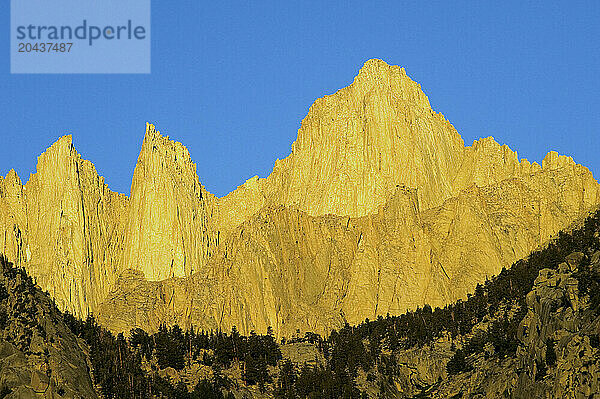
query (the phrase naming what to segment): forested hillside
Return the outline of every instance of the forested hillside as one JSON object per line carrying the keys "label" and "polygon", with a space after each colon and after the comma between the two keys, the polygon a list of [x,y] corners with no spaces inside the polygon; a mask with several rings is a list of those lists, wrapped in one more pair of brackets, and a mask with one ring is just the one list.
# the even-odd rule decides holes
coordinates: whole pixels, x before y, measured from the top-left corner
{"label": "forested hillside", "polygon": [[75,336],[63,320],[63,316],[49,295],[41,291],[23,269],[15,268],[0,254],[0,398],[12,399],[31,398],[98,398],[90,372],[91,364],[87,345],[82,339]]}

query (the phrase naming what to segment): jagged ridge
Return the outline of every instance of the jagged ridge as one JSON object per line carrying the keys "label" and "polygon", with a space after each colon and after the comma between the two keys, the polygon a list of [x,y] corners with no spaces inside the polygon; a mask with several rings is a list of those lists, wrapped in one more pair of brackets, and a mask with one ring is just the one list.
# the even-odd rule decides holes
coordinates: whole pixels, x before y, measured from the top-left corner
{"label": "jagged ridge", "polygon": [[38,158],[38,170],[24,187],[13,171],[0,181],[0,239],[7,257],[26,268],[42,287],[50,291],[61,307],[82,316],[94,311],[114,329],[136,326],[154,328],[163,321],[217,328],[238,325],[246,333],[253,329],[264,331],[270,324],[279,336],[299,329],[324,331],[345,321],[355,322],[389,312],[395,314],[427,302],[441,304],[465,296],[478,282],[525,255],[600,202],[600,188],[587,168],[551,151],[540,166],[518,158],[517,153],[487,137],[467,148],[452,125],[432,109],[422,89],[402,69],[379,60],[368,60],[350,86],[315,102],[301,126],[289,157],[277,162],[269,178],[253,178],[222,199],[214,197],[202,187],[187,148],[164,137],[149,124],[132,182],[131,198],[111,192],[90,162],[82,159],[73,148],[70,136],[62,138]]}

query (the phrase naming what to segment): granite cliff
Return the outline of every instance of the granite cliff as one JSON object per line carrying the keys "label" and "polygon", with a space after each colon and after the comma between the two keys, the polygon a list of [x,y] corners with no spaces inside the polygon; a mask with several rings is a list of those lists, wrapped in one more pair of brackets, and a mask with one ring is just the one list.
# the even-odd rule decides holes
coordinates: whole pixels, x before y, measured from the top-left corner
{"label": "granite cliff", "polygon": [[191,160],[188,150],[182,145],[161,135],[149,124],[135,169],[131,189],[131,194],[126,222],[125,247],[121,264],[123,269],[129,268],[141,270],[149,280],[161,280],[176,276],[188,276],[203,267],[217,244],[216,234],[212,233],[210,220],[215,199],[199,182],[196,172],[196,166]]}
{"label": "granite cliff", "polygon": [[102,324],[117,332],[139,326],[152,331],[162,322],[228,329],[235,324],[244,334],[272,326],[277,335],[289,335],[297,329],[325,332],[346,322],[357,323],[367,317],[400,313],[426,303],[440,305],[464,297],[480,282],[521,258],[600,204],[600,188],[588,169],[551,151],[540,165],[518,158],[517,153],[487,137],[467,146],[444,116],[432,110],[426,95],[402,68],[370,59],[349,86],[315,102],[304,119],[288,157],[277,161],[268,178],[253,177],[222,199],[210,194],[201,184],[188,150],[148,125],[128,197],[110,191],[91,163],[75,152],[70,137],[63,137],[38,158],[38,170],[24,186],[14,170],[0,180],[0,244],[8,258],[27,270],[42,288],[50,291],[60,307],[81,316],[94,312]]}
{"label": "granite cliff", "polygon": [[122,216],[128,207],[128,197],[112,192],[98,174],[93,164],[80,156],[73,147],[71,136],[64,136],[38,157],[37,171],[24,186],[14,171],[9,172],[5,179],[0,179],[0,224],[2,228],[1,248],[10,261],[25,267],[44,289],[49,291],[61,309],[84,315],[93,310],[100,304],[117,276],[119,258],[123,250],[124,232]]}

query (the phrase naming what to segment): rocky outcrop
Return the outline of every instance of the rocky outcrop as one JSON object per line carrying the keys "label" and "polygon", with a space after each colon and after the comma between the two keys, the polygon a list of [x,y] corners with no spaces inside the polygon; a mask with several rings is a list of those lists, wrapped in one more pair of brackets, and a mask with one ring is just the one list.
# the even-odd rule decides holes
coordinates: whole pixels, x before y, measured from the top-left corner
{"label": "rocky outcrop", "polygon": [[[447,375],[445,370],[427,363],[427,359],[437,358],[439,363],[445,364],[450,357],[447,340],[440,340],[434,344],[418,350],[401,351],[396,355],[398,359],[405,359],[413,374],[400,377],[395,383],[402,393],[399,397],[412,397],[420,392],[431,398],[466,397],[507,398],[596,398],[600,389],[600,349],[597,342],[600,323],[600,318],[594,309],[590,309],[587,298],[579,292],[577,274],[579,264],[584,257],[584,253],[574,253],[555,269],[542,269],[526,299],[527,313],[518,326],[519,346],[515,354],[504,359],[496,359],[489,354],[472,356],[469,362],[473,364],[472,370],[453,375]],[[600,252],[591,256],[591,267],[600,270]],[[487,350],[493,352],[490,345]]]}
{"label": "rocky outcrop", "polygon": [[[555,398],[585,398],[592,397],[600,391],[600,351],[596,344],[590,341],[593,336],[597,337],[600,325],[600,319],[596,313],[589,308],[586,298],[578,292],[578,279],[573,276],[585,254],[573,253],[564,263],[560,264],[558,270],[545,269],[540,272],[533,289],[527,296],[528,313],[521,324],[521,337],[524,347],[518,354],[520,358],[520,369],[525,370],[515,390],[515,395],[530,395],[537,397],[544,394]],[[592,268],[600,269],[600,251],[592,256]],[[550,342],[555,359],[551,359],[547,348]]]}
{"label": "rocky outcrop", "polygon": [[600,188],[587,168],[551,151],[540,165],[522,160],[508,147],[486,137],[466,147],[460,136],[444,116],[432,110],[424,92],[401,68],[370,59],[349,86],[315,102],[304,119],[289,157],[277,161],[268,178],[253,177],[224,198],[213,197],[200,183],[188,150],[148,125],[133,177],[130,198],[111,192],[90,162],[82,159],[73,148],[70,137],[62,138],[39,157],[38,171],[24,187],[13,171],[0,181],[0,243],[8,257],[23,267],[56,298],[60,307],[84,316],[91,311],[116,332],[138,326],[152,330],[162,322],[227,329],[235,324],[243,333],[272,326],[278,336],[293,333],[297,329],[323,332],[344,322],[357,323],[367,317],[399,313],[426,303],[440,305],[466,296],[478,283],[527,254],[600,203]]}
{"label": "rocky outcrop", "polygon": [[93,399],[98,398],[92,380],[90,369],[89,349],[83,340],[74,336],[63,320],[62,316],[49,296],[36,287],[25,273],[12,267],[0,256],[0,390],[2,397],[7,399],[36,398],[48,398]]}

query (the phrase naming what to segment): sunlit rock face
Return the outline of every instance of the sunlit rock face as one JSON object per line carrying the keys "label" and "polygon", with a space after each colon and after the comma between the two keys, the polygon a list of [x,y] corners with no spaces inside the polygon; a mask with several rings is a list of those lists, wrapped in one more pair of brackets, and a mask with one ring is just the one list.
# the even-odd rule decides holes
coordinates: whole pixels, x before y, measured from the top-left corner
{"label": "sunlit rock face", "polygon": [[303,121],[290,156],[277,165],[272,175],[266,181],[276,187],[275,191],[285,205],[294,205],[312,215],[333,214],[356,217],[372,213],[390,197],[399,183],[417,189],[422,207],[436,206],[454,193],[453,174],[460,165],[464,146],[461,137],[442,115],[432,111],[428,100],[419,85],[408,77],[403,68],[388,65],[380,60],[370,60],[363,67],[351,85],[316,101]]}
{"label": "sunlit rock face", "polygon": [[272,173],[266,178],[253,177],[222,199],[211,195],[201,184],[188,150],[148,125],[134,174],[130,198],[111,192],[91,164],[76,153],[69,137],[62,138],[39,157],[38,171],[24,187],[13,171],[0,181],[0,243],[8,257],[28,269],[42,287],[52,292],[61,306],[83,316],[92,311],[113,331],[124,331],[137,326],[154,331],[161,322],[215,329],[236,326],[241,332],[264,331],[270,325],[279,336],[292,334],[298,329],[325,332],[346,322],[355,323],[389,313],[397,314],[424,304],[441,305],[466,296],[477,284],[528,253],[600,204],[600,188],[588,169],[552,151],[540,165],[518,158],[517,153],[488,136],[467,147],[450,122],[432,109],[424,92],[402,69],[379,60],[366,61],[351,85],[315,102],[304,119],[289,157],[276,162]]}
{"label": "sunlit rock face", "polygon": [[37,171],[23,187],[15,172],[10,172],[0,185],[2,194],[0,201],[2,231],[0,242],[7,256],[19,266],[24,266],[42,288],[50,292],[60,307],[80,315],[85,315],[102,301],[117,275],[119,256],[122,251],[123,239],[123,220],[128,204],[127,197],[110,191],[91,162],[82,159],[75,150],[70,135],[61,138],[38,158]]}
{"label": "sunlit rock face", "polygon": [[191,160],[188,150],[181,144],[162,136],[152,125],[148,125],[133,177],[129,209],[126,224],[126,244],[122,264],[123,268],[131,268],[141,270],[148,279],[153,280],[188,276],[197,271],[204,265],[216,243],[209,229],[210,208],[215,198],[200,185],[196,170],[196,166]]}

